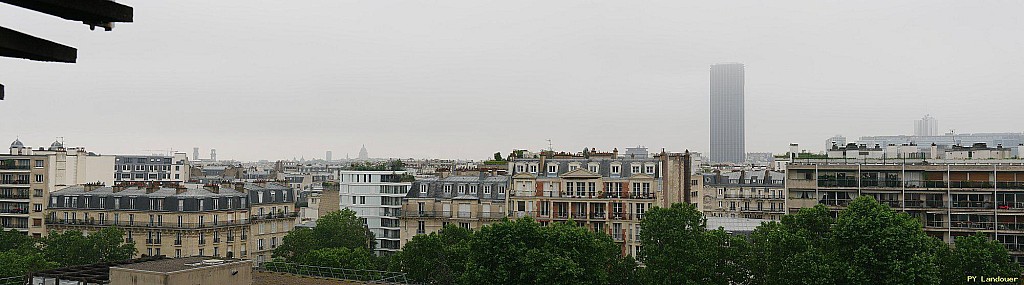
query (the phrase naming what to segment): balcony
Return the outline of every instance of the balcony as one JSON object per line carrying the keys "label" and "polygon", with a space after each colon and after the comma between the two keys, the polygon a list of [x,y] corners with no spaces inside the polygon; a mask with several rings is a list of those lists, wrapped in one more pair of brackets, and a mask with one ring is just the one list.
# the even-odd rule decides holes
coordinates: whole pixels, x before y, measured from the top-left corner
{"label": "balcony", "polygon": [[0,209],[0,214],[28,214],[29,212],[29,210],[27,209],[15,208],[13,209]]}
{"label": "balcony", "polygon": [[582,213],[578,212],[576,213],[572,213],[572,218],[578,220],[583,220],[588,218],[588,214],[586,213]]}
{"label": "balcony", "polygon": [[402,217],[407,218],[452,218],[452,211],[404,211]]}
{"label": "balcony", "polygon": [[47,219],[45,224],[57,226],[63,226],[104,227],[112,226],[134,228],[156,228],[179,229],[194,229],[217,228],[235,226],[241,226],[248,225],[249,221],[245,219],[240,220],[226,221],[215,223],[210,222],[202,223],[138,223],[130,221],[116,221],[88,219],[89,220],[79,219]]}
{"label": "balcony", "polygon": [[0,164],[0,170],[30,170],[31,168],[29,165],[25,164],[26,165],[22,165],[14,164],[15,165],[9,164]]}
{"label": "balcony", "polygon": [[590,218],[593,219],[605,219],[606,217],[606,213],[604,212],[592,212],[594,213],[590,213]]}
{"label": "balcony", "polygon": [[28,180],[0,180],[0,184],[7,185],[24,185],[26,186],[30,184]]}
{"label": "balcony", "polygon": [[952,221],[950,224],[950,228],[955,229],[960,229],[981,230],[994,230],[994,223],[990,222],[963,221]]}
{"label": "balcony", "polygon": [[8,195],[0,194],[0,199],[28,199],[31,197],[27,194],[22,195],[16,194]]}
{"label": "balcony", "polygon": [[259,215],[251,215],[250,220],[254,222],[260,220],[264,220],[285,219],[298,217],[298,212],[290,212],[286,213],[280,212],[282,213],[274,213]]}
{"label": "balcony", "polygon": [[849,203],[853,200],[849,199],[826,199],[822,200],[819,200],[819,203],[828,206],[836,206],[845,207],[849,205]]}
{"label": "balcony", "polygon": [[952,208],[971,209],[994,209],[994,203],[989,201],[952,201]]}
{"label": "balcony", "polygon": [[830,187],[849,188],[853,188],[858,187],[858,182],[854,179],[818,179],[817,183],[819,187]]}

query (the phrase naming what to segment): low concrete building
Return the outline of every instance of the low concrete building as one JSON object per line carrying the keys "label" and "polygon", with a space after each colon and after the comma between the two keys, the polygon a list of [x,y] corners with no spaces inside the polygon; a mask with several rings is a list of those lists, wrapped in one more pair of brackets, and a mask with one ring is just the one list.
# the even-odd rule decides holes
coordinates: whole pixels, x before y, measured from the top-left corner
{"label": "low concrete building", "polygon": [[220,285],[229,284],[236,285],[245,285],[252,284],[253,278],[253,269],[252,262],[248,260],[226,259],[218,259],[207,257],[190,257],[184,258],[167,259],[128,264],[110,267],[109,275],[110,285],[197,285],[201,284]]}

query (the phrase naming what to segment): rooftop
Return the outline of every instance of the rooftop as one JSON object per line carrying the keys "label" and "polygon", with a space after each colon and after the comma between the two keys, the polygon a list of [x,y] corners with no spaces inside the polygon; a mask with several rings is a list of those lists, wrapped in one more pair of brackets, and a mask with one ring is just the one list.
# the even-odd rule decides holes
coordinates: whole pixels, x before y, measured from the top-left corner
{"label": "rooftop", "polygon": [[197,256],[191,257],[166,259],[113,266],[112,267],[154,272],[168,273],[205,267],[209,267],[246,262],[251,262],[237,259],[225,259],[213,257]]}

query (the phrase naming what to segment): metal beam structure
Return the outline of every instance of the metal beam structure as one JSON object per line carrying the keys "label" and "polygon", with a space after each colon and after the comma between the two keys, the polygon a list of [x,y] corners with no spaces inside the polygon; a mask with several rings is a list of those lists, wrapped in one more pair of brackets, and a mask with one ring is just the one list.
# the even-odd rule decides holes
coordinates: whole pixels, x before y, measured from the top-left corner
{"label": "metal beam structure", "polygon": [[1,2],[55,16],[68,20],[81,21],[88,23],[133,22],[133,8],[131,7],[108,0],[0,0]]}
{"label": "metal beam structure", "polygon": [[0,27],[0,56],[26,59],[40,61],[75,63],[77,59],[77,49],[57,43],[12,30],[4,27]]}

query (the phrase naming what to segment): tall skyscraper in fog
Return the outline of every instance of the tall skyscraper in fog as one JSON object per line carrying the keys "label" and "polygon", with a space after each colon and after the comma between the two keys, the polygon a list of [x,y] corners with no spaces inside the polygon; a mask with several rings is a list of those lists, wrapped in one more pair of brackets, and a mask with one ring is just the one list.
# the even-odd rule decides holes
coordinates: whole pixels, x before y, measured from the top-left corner
{"label": "tall skyscraper in fog", "polygon": [[740,63],[713,64],[710,69],[711,123],[710,132],[710,161],[715,162],[729,162],[742,163],[745,159],[744,101],[744,65]]}
{"label": "tall skyscraper in fog", "polygon": [[328,161],[332,161],[332,151],[326,151],[326,155],[325,160]]}
{"label": "tall skyscraper in fog", "polygon": [[925,115],[921,120],[915,120],[915,127],[914,136],[935,136],[939,135],[938,128],[938,121],[933,117],[929,115]]}

